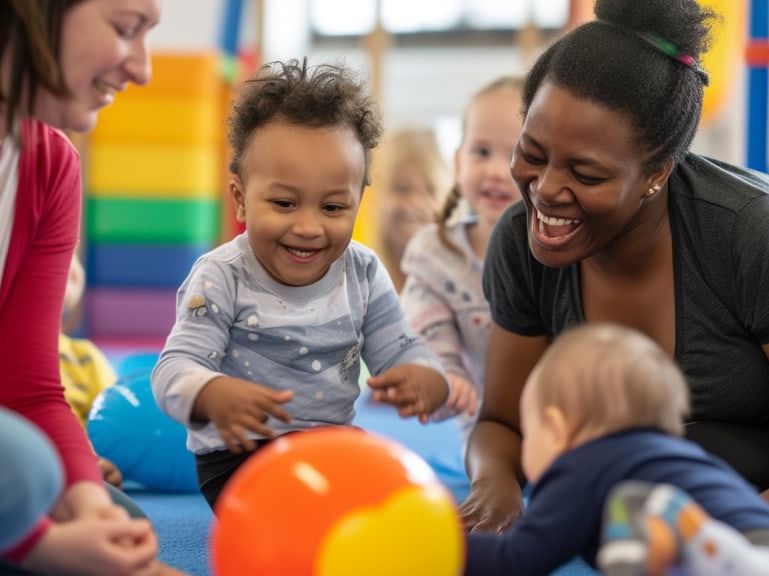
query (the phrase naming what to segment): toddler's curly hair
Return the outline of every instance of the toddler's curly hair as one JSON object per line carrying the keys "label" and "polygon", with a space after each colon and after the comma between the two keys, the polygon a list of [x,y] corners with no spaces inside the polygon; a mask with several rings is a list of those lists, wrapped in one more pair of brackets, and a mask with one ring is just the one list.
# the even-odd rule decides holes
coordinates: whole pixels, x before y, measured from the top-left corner
{"label": "toddler's curly hair", "polygon": [[301,61],[293,59],[286,62],[276,61],[262,65],[253,78],[244,82],[228,121],[229,132],[228,136],[233,152],[230,168],[231,172],[241,176],[241,161],[254,133],[261,127],[276,119],[289,123],[314,127],[344,125],[352,129],[363,147],[365,156],[365,173],[363,186],[370,184],[371,151],[378,143],[383,129],[375,99],[365,90],[365,85],[352,70],[344,66],[328,64],[309,66],[306,58]]}

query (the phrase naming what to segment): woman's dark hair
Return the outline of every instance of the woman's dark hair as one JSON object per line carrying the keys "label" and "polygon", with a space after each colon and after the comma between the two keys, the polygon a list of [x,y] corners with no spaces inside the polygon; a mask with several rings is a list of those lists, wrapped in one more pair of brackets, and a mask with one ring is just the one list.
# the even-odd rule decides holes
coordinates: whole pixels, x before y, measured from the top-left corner
{"label": "woman's dark hair", "polygon": [[665,45],[668,51],[690,56],[698,61],[709,45],[709,26],[717,14],[700,6],[696,0],[597,0],[594,7],[597,20],[584,24],[556,41],[537,61],[525,80],[523,95],[524,114],[526,114],[539,87],[545,82],[564,88],[575,95],[622,114],[629,118],[636,132],[639,149],[651,153],[645,167],[648,173],[670,161],[678,162],[685,155],[695,134],[701,113],[706,75],[674,58],[648,40],[651,35]]}
{"label": "woman's dark hair", "polygon": [[61,97],[68,95],[69,91],[64,82],[59,65],[60,39],[63,19],[66,12],[73,6],[83,0],[0,0],[0,54],[10,54],[9,75],[10,81],[6,92],[0,91],[0,104],[4,109],[4,119],[8,130],[11,130],[14,121],[21,114],[32,110],[37,92],[41,87],[55,95]]}
{"label": "woman's dark hair", "polygon": [[363,185],[370,184],[371,150],[376,147],[382,132],[382,127],[375,101],[364,89],[364,84],[356,78],[351,70],[343,66],[323,65],[308,67],[306,58],[301,62],[294,59],[284,62],[277,61],[261,66],[255,76],[244,83],[228,121],[229,129],[229,141],[233,150],[233,158],[229,170],[241,176],[241,160],[256,130],[276,119],[294,124],[316,127],[343,125],[348,126],[354,131],[364,150],[365,156],[365,173]]}

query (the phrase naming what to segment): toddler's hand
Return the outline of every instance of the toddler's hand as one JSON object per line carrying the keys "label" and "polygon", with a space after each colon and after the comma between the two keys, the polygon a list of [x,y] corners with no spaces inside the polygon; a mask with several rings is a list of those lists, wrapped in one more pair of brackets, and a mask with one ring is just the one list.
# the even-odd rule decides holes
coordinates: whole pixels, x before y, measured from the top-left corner
{"label": "toddler's hand", "polygon": [[106,459],[99,457],[98,460],[98,466],[102,474],[103,478],[106,482],[119,489],[122,489],[122,475],[120,471],[114,463]]}
{"label": "toddler's hand", "polygon": [[450,394],[445,406],[432,416],[431,420],[436,421],[440,421],[455,416],[464,412],[471,416],[476,413],[478,405],[478,394],[476,386],[468,379],[453,373],[448,373],[448,379],[450,386]]}
{"label": "toddler's hand", "polygon": [[418,416],[420,422],[427,423],[429,419],[429,415],[445,403],[448,395],[448,385],[445,379],[433,369],[413,364],[397,366],[388,370],[377,376],[370,377],[366,383],[374,390],[372,397],[375,401],[391,405],[397,408],[399,415],[404,418],[414,416]]}
{"label": "toddler's hand", "polygon": [[204,386],[196,398],[193,409],[193,420],[213,422],[230,450],[234,453],[255,450],[256,442],[246,434],[252,432],[271,438],[275,432],[265,424],[270,416],[289,423],[292,418],[279,406],[293,399],[293,392],[289,390],[280,391],[252,382],[236,378],[222,376],[213,379]]}

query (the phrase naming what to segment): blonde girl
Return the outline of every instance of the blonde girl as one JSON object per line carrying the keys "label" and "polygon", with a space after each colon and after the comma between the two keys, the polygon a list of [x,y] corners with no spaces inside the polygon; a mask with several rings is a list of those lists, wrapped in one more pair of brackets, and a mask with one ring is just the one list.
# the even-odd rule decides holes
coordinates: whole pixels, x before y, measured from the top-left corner
{"label": "blonde girl", "polygon": [[484,258],[492,229],[500,216],[520,195],[510,175],[510,161],[521,129],[520,110],[521,102],[520,81],[504,76],[485,86],[472,97],[464,115],[462,141],[454,156],[455,183],[436,224],[425,227],[409,243],[401,265],[406,278],[402,294],[402,303],[411,325],[441,358],[449,377],[451,392],[446,408],[438,417],[460,414],[465,442],[473,425],[484,378],[484,360],[490,324],[489,308],[483,293],[481,278]]}

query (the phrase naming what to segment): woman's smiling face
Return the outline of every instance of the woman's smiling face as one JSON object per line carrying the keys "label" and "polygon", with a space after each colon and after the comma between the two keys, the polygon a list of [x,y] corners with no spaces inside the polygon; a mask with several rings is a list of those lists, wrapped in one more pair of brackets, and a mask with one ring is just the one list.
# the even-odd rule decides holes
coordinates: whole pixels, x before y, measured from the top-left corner
{"label": "woman's smiling face", "polygon": [[65,14],[62,22],[59,64],[66,85],[70,92],[68,97],[59,97],[41,88],[37,94],[33,112],[36,117],[58,128],[84,132],[90,130],[95,125],[98,111],[112,102],[116,94],[132,83],[143,85],[150,81],[151,71],[147,41],[147,35],[159,20],[163,0],[86,0],[72,6]]}
{"label": "woman's smiling face", "polygon": [[528,216],[528,235],[530,248],[537,261],[552,267],[564,267],[580,261],[603,250],[644,221],[644,200],[655,177],[644,173],[646,155],[639,148],[636,132],[629,119],[623,114],[576,96],[567,89],[545,82],[540,87],[530,105],[512,162],[511,171],[526,204]]}

